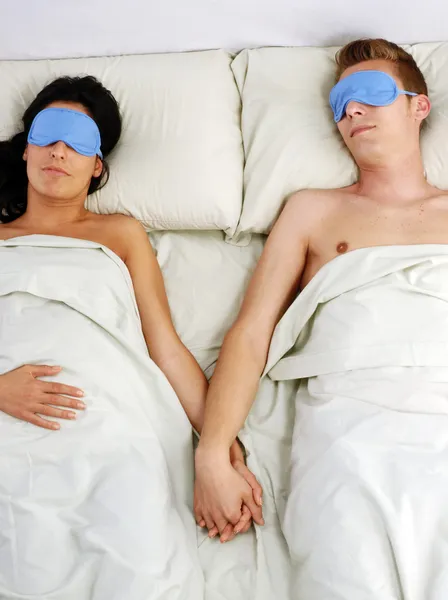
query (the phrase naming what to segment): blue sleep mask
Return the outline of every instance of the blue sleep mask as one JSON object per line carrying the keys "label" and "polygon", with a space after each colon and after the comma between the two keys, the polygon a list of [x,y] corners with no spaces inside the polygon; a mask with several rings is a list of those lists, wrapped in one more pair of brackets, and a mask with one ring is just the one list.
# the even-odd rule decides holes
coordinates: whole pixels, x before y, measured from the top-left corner
{"label": "blue sleep mask", "polygon": [[339,81],[332,89],[330,93],[330,104],[334,114],[334,122],[339,122],[345,114],[348,103],[354,101],[373,106],[386,106],[391,104],[396,100],[398,96],[404,94],[416,97],[416,93],[398,89],[396,82],[390,75],[384,72],[376,70],[357,71],[356,72]]}
{"label": "blue sleep mask", "polygon": [[93,156],[97,155],[102,158],[100,133],[97,125],[94,120],[84,113],[74,110],[63,108],[50,107],[43,110],[37,114],[32,123],[28,136],[28,143],[39,146],[48,146],[58,141],[62,141],[68,146],[74,149],[77,153],[87,156]]}

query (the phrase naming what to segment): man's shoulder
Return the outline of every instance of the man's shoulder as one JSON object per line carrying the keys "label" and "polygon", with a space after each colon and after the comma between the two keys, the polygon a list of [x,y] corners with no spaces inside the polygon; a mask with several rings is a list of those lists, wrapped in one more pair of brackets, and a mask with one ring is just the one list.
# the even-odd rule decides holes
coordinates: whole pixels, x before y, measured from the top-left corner
{"label": "man's shoulder", "polygon": [[344,199],[350,194],[350,187],[345,188],[325,189],[310,188],[312,189],[303,189],[295,192],[288,196],[286,205],[290,207],[290,210],[298,213],[318,216],[322,217],[330,213],[335,209],[339,208]]}
{"label": "man's shoulder", "polygon": [[443,190],[443,189],[432,186],[432,194],[430,197],[431,200],[442,201],[446,202],[448,198],[448,190]]}
{"label": "man's shoulder", "polygon": [[347,186],[349,187],[327,189],[317,188],[302,189],[294,192],[288,196],[288,201],[293,201],[302,202],[307,200],[314,199],[323,203],[338,200],[350,193],[353,186]]}

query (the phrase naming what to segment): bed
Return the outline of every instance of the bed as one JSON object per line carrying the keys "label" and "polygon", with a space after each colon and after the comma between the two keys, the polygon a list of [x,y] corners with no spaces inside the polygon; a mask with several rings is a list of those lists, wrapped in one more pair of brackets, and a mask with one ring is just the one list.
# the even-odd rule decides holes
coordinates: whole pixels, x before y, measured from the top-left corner
{"label": "bed", "polygon": [[[114,92],[123,110],[124,134],[111,159],[111,180],[103,190],[89,198],[86,206],[95,212],[129,214],[140,220],[147,231],[161,265],[176,329],[209,378],[212,374],[222,340],[237,313],[246,286],[268,234],[290,193],[298,189],[313,187],[327,188],[347,185],[356,179],[355,165],[336,134],[327,100],[332,81],[336,46],[310,48],[254,48],[237,51],[216,50],[163,54],[147,54],[54,60],[3,60],[0,64],[0,136],[4,140],[18,130],[21,112],[43,85],[60,74],[93,74]],[[223,546],[197,528],[197,546],[206,584],[206,600],[265,600],[288,598],[292,572],[282,526],[290,478],[289,455],[292,441],[297,383],[294,379],[264,377],[257,401],[240,436],[248,452],[248,462],[265,488],[265,524]],[[425,166],[430,182],[448,190],[448,43],[428,42],[408,46],[427,77],[433,108],[422,142]]]}

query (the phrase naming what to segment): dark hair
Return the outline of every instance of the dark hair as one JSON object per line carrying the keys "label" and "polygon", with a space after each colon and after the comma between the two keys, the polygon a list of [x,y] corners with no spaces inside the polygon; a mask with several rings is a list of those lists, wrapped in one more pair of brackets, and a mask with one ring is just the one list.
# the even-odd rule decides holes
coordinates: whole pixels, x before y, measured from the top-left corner
{"label": "dark hair", "polygon": [[[26,162],[22,159],[27,143],[28,133],[35,116],[50,104],[57,101],[67,101],[80,103],[89,111],[90,115],[97,125],[101,136],[101,148],[104,158],[112,151],[120,138],[122,125],[119,107],[117,102],[112,93],[108,90],[93,76],[73,77],[66,76],[56,79],[42,89],[27,109],[22,117],[23,131],[15,135],[9,140],[0,142],[0,222],[5,223],[13,221],[26,212],[28,181],[26,170]],[[88,190],[88,195],[102,188],[107,182],[109,178],[109,166],[103,158],[103,169],[100,177],[93,177]]]}

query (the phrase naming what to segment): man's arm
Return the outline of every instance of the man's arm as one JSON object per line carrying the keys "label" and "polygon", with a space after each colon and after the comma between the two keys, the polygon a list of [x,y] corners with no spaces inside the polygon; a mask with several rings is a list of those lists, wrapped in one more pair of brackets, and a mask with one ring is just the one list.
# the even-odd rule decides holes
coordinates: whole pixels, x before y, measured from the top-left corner
{"label": "man's arm", "polygon": [[312,203],[314,199],[311,192],[299,192],[290,198],[267,240],[264,250],[250,283],[239,314],[234,324],[226,336],[208,392],[203,429],[196,456],[196,483],[197,503],[207,524],[215,523],[221,533],[228,522],[236,524],[240,518],[242,503],[246,501],[237,494],[249,492],[244,486],[238,486],[229,464],[229,448],[243,425],[255,398],[260,378],[266,363],[271,338],[276,325],[297,293],[307,254],[309,234],[316,216]]}
{"label": "man's arm", "polygon": [[225,338],[208,392],[205,419],[199,450],[201,454],[228,455],[228,449],[243,425],[255,398],[260,378],[266,363],[271,338],[276,325],[296,295],[306,259],[308,241],[304,203],[302,197],[298,194],[289,200],[268,238],[264,250],[250,282],[238,317]]}

